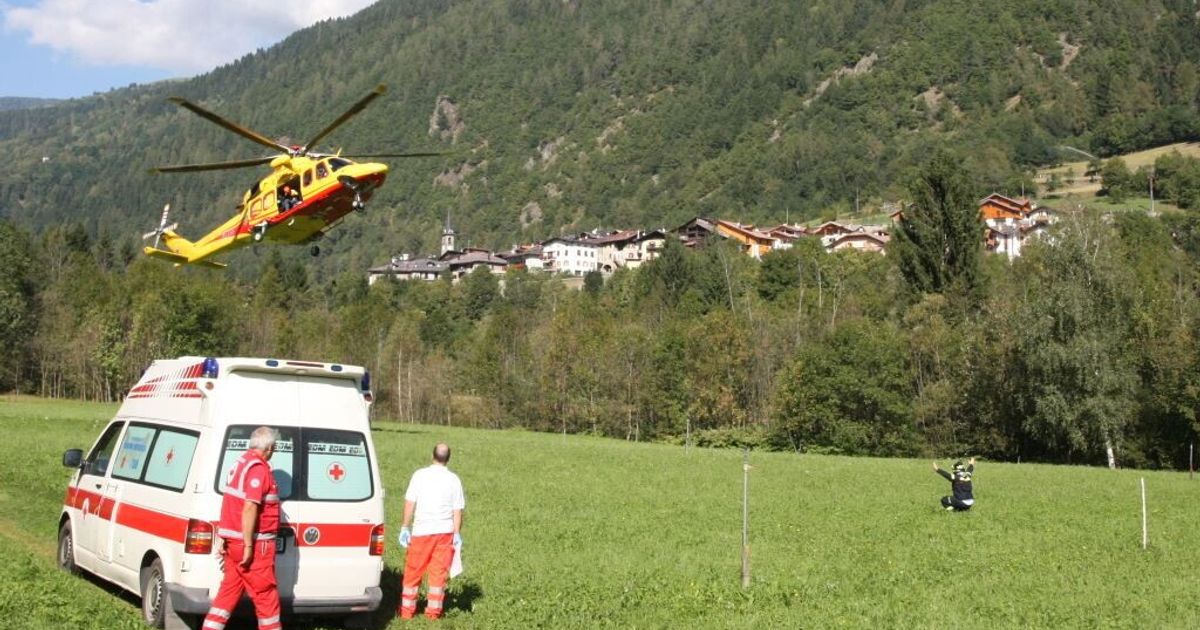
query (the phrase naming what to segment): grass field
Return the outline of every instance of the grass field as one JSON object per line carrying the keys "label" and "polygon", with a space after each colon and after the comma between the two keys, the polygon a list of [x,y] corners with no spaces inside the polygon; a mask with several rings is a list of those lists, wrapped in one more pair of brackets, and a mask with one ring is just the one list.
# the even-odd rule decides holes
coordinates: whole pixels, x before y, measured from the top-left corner
{"label": "grass field", "polygon": [[[1039,197],[1071,197],[1091,200],[1100,189],[1101,183],[1097,176],[1092,182],[1085,175],[1088,169],[1088,160],[1083,160],[1038,170],[1034,178],[1039,187]],[[1153,164],[1157,158],[1175,151],[1187,156],[1200,157],[1200,142],[1188,142],[1168,145],[1118,156],[1123,160],[1130,171],[1135,171],[1140,167]],[[1055,191],[1047,192],[1046,186],[1051,176],[1057,174],[1062,183]]]}
{"label": "grass field", "polygon": [[[752,585],[740,588],[741,453],[545,434],[380,423],[375,434],[388,500],[389,538],[393,537],[405,484],[412,470],[426,464],[432,443],[445,438],[456,449],[451,465],[463,478],[468,497],[464,552],[466,572],[452,583],[448,614],[437,626],[452,628],[600,627],[750,627],[1016,628],[1020,627],[1191,628],[1200,626],[1200,606],[1194,597],[1199,483],[1185,474],[980,462],[976,472],[977,508],[968,514],[947,514],[935,506],[950,485],[934,474],[928,461],[753,453],[751,479]],[[23,627],[137,628],[140,622],[136,602],[92,581],[67,576],[54,568],[55,524],[69,472],[59,465],[63,449],[88,446],[116,407],[7,397],[0,406],[0,618]],[[401,551],[388,545],[384,613],[394,610]],[[1139,477],[1147,479],[1151,547],[1141,550]],[[435,627],[424,620],[402,623],[379,614],[375,628]]]}

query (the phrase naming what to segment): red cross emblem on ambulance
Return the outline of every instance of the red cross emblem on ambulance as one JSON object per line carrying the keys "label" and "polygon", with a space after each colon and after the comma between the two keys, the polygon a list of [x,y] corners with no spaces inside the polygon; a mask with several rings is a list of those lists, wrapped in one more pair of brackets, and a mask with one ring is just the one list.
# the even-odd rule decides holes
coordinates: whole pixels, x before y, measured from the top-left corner
{"label": "red cross emblem on ambulance", "polygon": [[333,482],[338,483],[342,480],[346,473],[344,467],[338,462],[333,462],[327,469],[327,474]]}

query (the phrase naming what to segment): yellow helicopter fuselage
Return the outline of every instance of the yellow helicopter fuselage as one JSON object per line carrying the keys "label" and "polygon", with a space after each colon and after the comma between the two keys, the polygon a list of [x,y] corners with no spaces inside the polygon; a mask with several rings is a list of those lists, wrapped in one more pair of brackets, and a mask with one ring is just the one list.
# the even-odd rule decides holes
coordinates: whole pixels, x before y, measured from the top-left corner
{"label": "yellow helicopter fuselage", "polygon": [[[271,162],[272,172],[245,192],[236,215],[193,243],[171,230],[162,231],[162,242],[167,250],[145,247],[145,254],[183,264],[190,263],[224,266],[209,260],[212,256],[261,241],[292,244],[304,243],[316,239],[356,208],[360,208],[384,181],[389,167],[381,163],[359,163],[337,156],[292,156],[282,155]],[[299,193],[298,199],[289,208],[282,196],[282,188],[286,184]]]}

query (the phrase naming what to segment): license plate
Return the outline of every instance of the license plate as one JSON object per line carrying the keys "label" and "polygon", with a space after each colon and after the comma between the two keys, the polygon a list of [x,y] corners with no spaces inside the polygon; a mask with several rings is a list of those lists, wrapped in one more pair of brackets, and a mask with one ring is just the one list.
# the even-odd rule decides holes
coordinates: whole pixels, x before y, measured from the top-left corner
{"label": "license plate", "polygon": [[282,537],[276,537],[275,540],[275,554],[283,554],[286,549],[286,539]]}

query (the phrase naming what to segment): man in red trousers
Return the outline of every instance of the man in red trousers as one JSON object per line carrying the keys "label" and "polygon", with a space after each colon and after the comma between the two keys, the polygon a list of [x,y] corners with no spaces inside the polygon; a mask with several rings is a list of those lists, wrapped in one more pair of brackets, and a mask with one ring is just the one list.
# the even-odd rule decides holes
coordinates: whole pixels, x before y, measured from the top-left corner
{"label": "man in red trousers", "polygon": [[405,505],[399,543],[407,549],[400,604],[398,613],[401,618],[410,619],[415,615],[419,588],[424,575],[428,573],[428,599],[424,615],[431,619],[438,619],[443,611],[446,585],[454,555],[461,547],[462,541],[460,533],[465,500],[462,485],[458,476],[446,467],[451,455],[449,446],[441,442],[434,447],[432,465],[414,472],[405,495]]}
{"label": "man in red trousers", "polygon": [[218,535],[224,575],[216,596],[202,626],[206,630],[223,630],[244,591],[248,592],[255,608],[258,630],[281,630],[280,604],[275,572],[275,541],[280,519],[280,502],[278,490],[269,462],[279,435],[276,430],[263,426],[251,433],[248,449],[231,469],[224,492]]}

